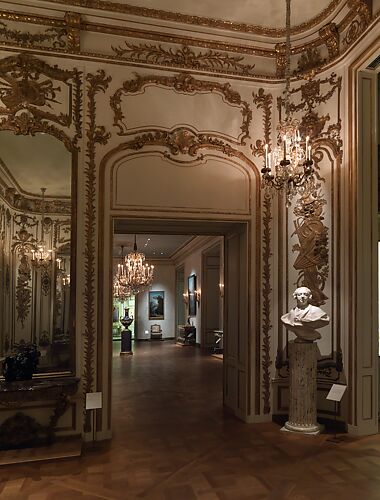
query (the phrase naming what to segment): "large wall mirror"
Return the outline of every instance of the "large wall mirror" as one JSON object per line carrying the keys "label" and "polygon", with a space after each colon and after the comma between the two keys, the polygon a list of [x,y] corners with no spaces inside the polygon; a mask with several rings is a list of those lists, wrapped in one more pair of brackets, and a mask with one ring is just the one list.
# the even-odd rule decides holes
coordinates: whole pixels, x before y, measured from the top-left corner
{"label": "large wall mirror", "polygon": [[35,343],[40,353],[38,373],[64,372],[72,373],[74,368],[75,348],[73,327],[74,319],[72,224],[73,219],[72,186],[73,161],[72,154],[55,136],[38,132],[34,135],[16,135],[10,130],[0,130],[0,360],[24,343]]}

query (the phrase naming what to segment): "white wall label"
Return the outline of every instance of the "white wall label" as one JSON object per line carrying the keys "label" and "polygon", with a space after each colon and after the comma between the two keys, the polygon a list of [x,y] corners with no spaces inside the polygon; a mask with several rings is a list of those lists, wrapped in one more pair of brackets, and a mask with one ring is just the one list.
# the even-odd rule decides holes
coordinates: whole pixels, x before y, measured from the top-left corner
{"label": "white wall label", "polygon": [[102,408],[102,392],[96,392],[92,393],[86,393],[86,410],[97,409]]}
{"label": "white wall label", "polygon": [[326,398],[328,400],[337,401],[335,402],[340,402],[347,387],[346,385],[337,384],[333,384]]}

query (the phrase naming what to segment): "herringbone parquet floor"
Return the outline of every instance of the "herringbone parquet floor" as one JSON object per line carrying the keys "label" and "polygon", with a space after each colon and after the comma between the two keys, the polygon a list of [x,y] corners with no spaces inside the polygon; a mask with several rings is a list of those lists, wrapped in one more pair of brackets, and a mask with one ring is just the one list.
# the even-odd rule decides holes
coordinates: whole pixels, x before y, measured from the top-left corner
{"label": "herringbone parquet floor", "polygon": [[0,499],[50,500],[121,499],[182,500],[260,500],[365,500],[380,499],[380,436],[361,438],[347,438],[339,445],[326,442],[326,436],[306,437],[281,432],[276,424],[247,425],[223,414],[221,402],[222,364],[217,358],[203,356],[196,348],[181,348],[167,342],[137,344],[134,357],[119,358],[116,350],[114,358],[114,438],[112,442],[93,449],[86,450],[81,458],[4,467],[0,468]]}

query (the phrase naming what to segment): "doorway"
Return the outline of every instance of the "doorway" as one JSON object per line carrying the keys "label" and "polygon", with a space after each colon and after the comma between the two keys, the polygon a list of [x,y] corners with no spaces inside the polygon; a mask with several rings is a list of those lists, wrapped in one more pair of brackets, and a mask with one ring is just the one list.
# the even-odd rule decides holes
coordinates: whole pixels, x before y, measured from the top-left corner
{"label": "doorway", "polygon": [[[249,232],[249,223],[229,221],[225,222],[193,221],[168,221],[129,219],[116,217],[112,221],[116,236],[121,234],[154,235],[186,235],[201,237],[206,240],[215,241],[216,237],[224,237],[224,268],[226,272],[224,292],[225,307],[223,312],[224,336],[223,389],[223,404],[238,418],[245,420],[250,407],[250,398],[249,389],[250,385],[249,348],[249,325],[250,321],[248,303],[249,258],[247,241]],[[191,267],[185,268],[183,280],[184,290],[191,271]],[[197,330],[197,343],[201,344],[201,333],[202,329],[200,324]],[[177,274],[178,281],[176,285],[174,273],[173,278],[173,291],[177,287],[182,276]],[[194,316],[194,324],[201,315],[200,305],[198,302],[199,315]],[[198,249],[201,262],[203,248]],[[176,322],[174,313],[173,324],[174,331]],[[201,278],[201,263],[198,272]],[[139,305],[139,315],[143,314]],[[111,291],[111,279],[108,287]],[[108,325],[112,324],[111,320]]]}

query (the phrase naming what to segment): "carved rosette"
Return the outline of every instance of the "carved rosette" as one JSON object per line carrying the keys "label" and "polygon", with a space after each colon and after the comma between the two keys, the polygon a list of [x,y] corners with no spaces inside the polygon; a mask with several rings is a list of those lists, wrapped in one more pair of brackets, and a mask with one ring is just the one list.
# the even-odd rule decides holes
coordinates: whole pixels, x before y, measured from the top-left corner
{"label": "carved rosette", "polygon": [[[84,363],[82,380],[84,397],[86,393],[93,391],[94,387],[96,330],[95,315],[96,308],[95,303],[95,282],[96,270],[95,266],[96,244],[96,164],[95,157],[97,145],[105,145],[111,135],[105,131],[105,127],[96,124],[96,97],[99,92],[105,92],[112,78],[107,76],[103,70],[98,70],[97,74],[86,74],[88,99],[87,112],[87,134],[85,180],[86,205],[85,212],[85,268],[84,291],[84,316],[85,320],[84,335]],[[84,429],[86,433],[92,429],[88,413],[84,409],[85,420]]]}

